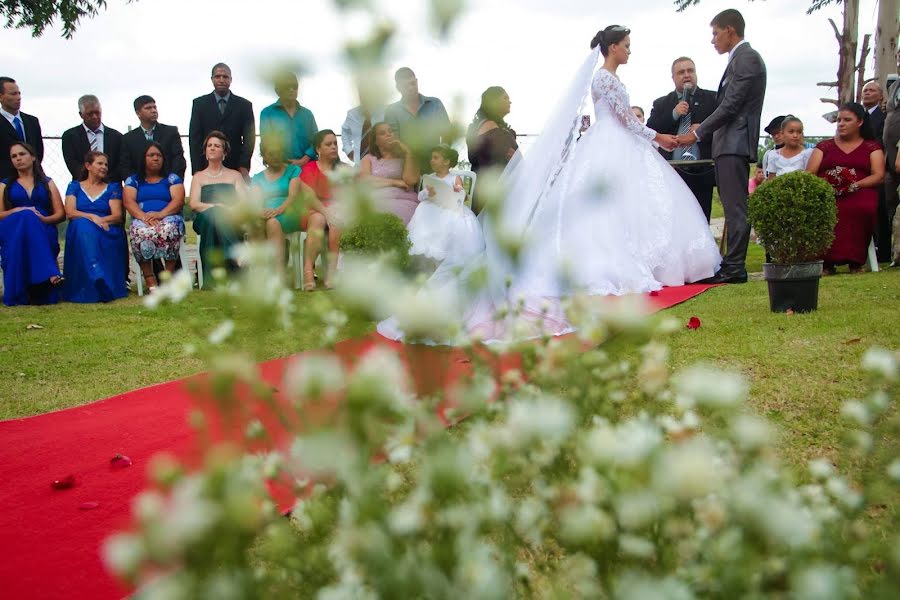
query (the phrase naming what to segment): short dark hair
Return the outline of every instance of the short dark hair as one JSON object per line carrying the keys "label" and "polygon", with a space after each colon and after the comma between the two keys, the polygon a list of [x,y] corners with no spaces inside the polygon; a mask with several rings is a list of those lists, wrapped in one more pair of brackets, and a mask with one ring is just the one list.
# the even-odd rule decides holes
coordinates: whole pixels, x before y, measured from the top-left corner
{"label": "short dark hair", "polygon": [[[85,181],[88,176],[88,172],[86,165],[92,164],[100,156],[106,157],[109,165],[110,160],[108,155],[101,151],[96,150],[92,150],[87,152],[84,158],[83,163],[82,171],[79,178],[79,181]],[[109,181],[109,171],[106,177],[103,181]]]}
{"label": "short dark hair", "polygon": [[337,137],[335,132],[330,129],[322,129],[315,134],[312,140],[313,148],[315,151],[320,147],[324,140],[328,135],[332,135]]}
{"label": "short dark hair", "polygon": [[277,95],[281,89],[292,84],[299,87],[299,81],[297,75],[291,71],[283,71],[275,75],[273,82],[274,91]]}
{"label": "short dark hair", "polygon": [[231,148],[230,143],[226,134],[218,130],[214,130],[205,136],[202,148],[205,155],[205,149],[210,139],[216,138],[222,141],[223,147],[224,152],[226,156],[229,155]]}
{"label": "short dark hair", "polygon": [[135,113],[139,111],[146,105],[151,103],[155,104],[155,100],[151,96],[147,95],[141,95],[136,98],[133,103]]}
{"label": "short dark hair", "polygon": [[415,73],[411,68],[407,67],[402,67],[397,69],[394,75],[395,84],[398,83],[401,77],[415,77]]}
{"label": "short dark hair", "polygon": [[695,65],[695,62],[690,57],[684,56],[680,56],[673,61],[671,66],[671,70],[674,71],[674,69],[675,65],[681,62],[688,62],[688,61]]}
{"label": "short dark hair", "polygon": [[222,62],[219,62],[212,67],[211,72],[211,77],[215,75],[215,71],[218,69],[224,69],[229,73],[227,74],[231,75],[231,71],[230,67],[226,64]]}
{"label": "short dark hair", "polygon": [[609,46],[620,43],[626,37],[630,34],[630,30],[624,26],[616,25],[611,25],[597,32],[591,42],[590,47],[593,49],[599,46],[601,52],[604,57],[608,56]]}
{"label": "short dark hair", "polygon": [[158,149],[163,158],[162,164],[160,170],[160,176],[165,177],[169,174],[167,173],[168,167],[168,159],[162,146],[156,141],[147,142],[147,145],[139,163],[138,171],[137,175],[140,180],[145,180],[147,175],[146,168],[146,156],[148,151],[152,148]]}
{"label": "short dark hair", "polygon": [[459,158],[459,152],[448,145],[442,143],[433,147],[431,151],[433,153],[437,153],[450,162],[450,168],[457,166]]}
{"label": "short dark hair", "polygon": [[6,76],[0,76],[0,93],[5,92],[5,87],[6,83],[11,83],[15,84],[16,82],[13,78]]}
{"label": "short dark hair", "polygon": [[726,9],[715,16],[711,21],[710,25],[723,29],[728,27],[732,27],[739,38],[743,38],[745,31],[745,20],[739,11],[735,9]]}
{"label": "short dark hair", "polygon": [[860,134],[864,140],[875,140],[874,128],[871,123],[869,112],[864,108],[862,104],[855,102],[843,103],[839,108],[839,112],[844,111],[851,112],[861,121]]}

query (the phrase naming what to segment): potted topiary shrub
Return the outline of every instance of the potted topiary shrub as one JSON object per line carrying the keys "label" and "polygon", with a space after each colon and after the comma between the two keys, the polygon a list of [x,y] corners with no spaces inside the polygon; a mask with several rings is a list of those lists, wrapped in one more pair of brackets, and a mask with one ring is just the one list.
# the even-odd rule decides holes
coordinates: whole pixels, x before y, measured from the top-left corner
{"label": "potted topiary shrub", "polygon": [[817,309],[819,281],[823,271],[821,259],[833,241],[837,213],[833,189],[825,180],[806,172],[800,171],[779,176],[760,185],[748,200],[748,218],[772,262],[763,264],[763,273],[769,289],[770,307],[773,312],[808,312]]}
{"label": "potted topiary shrub", "polygon": [[379,257],[388,255],[390,264],[399,271],[404,272],[410,271],[412,261],[409,252],[411,244],[408,238],[408,231],[402,219],[390,213],[367,212],[354,221],[348,229],[342,232],[340,244],[342,253]]}

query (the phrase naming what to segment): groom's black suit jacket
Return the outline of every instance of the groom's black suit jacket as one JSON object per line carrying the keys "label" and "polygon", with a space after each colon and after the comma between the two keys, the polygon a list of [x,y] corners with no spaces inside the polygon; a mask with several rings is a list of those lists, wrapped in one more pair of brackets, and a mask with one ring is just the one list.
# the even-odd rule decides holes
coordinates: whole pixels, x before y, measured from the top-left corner
{"label": "groom's black suit jacket", "polygon": [[[655,100],[648,119],[646,125],[657,132],[667,134],[678,134],[680,119],[673,119],[673,110],[679,102],[677,92],[673,90],[668,94]],[[717,106],[715,92],[696,87],[690,98],[691,110],[691,124],[701,123],[714,112]],[[712,159],[711,140],[700,141],[700,159]],[[672,152],[659,148],[660,154],[669,161],[672,157]]]}

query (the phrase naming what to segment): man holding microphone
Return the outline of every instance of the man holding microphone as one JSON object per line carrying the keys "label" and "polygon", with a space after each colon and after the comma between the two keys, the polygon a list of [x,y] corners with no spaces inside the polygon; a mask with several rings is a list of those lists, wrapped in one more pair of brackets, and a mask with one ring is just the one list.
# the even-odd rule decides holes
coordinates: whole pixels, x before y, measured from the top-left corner
{"label": "man holding microphone", "polygon": [[[716,93],[711,91],[698,88],[696,70],[693,60],[687,57],[679,57],[673,63],[671,69],[675,90],[654,101],[647,126],[661,133],[680,135],[693,130],[716,109]],[[679,174],[694,194],[709,222],[711,212],[712,193],[715,182],[714,168],[712,164],[685,165],[681,163],[675,167]],[[668,160],[678,161],[707,160],[711,159],[711,141],[707,140],[690,146],[681,146],[671,152],[660,148],[659,152]]]}

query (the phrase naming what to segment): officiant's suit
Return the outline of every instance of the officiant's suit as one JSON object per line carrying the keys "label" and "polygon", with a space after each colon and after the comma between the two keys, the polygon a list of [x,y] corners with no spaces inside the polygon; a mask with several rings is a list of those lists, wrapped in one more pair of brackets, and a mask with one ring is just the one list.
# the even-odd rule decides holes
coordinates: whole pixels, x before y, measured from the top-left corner
{"label": "officiant's suit", "polygon": [[715,165],[716,179],[725,214],[727,251],[723,259],[720,275],[732,277],[746,277],[746,258],[750,229],[747,219],[747,204],[750,163],[757,161],[761,114],[765,94],[767,74],[764,60],[746,41],[742,41],[732,49],[729,61],[719,85],[717,95],[718,107],[701,124],[695,133],[700,142],[711,142],[711,150]]}
{"label": "officiant's suit", "polygon": [[[676,167],[676,170],[694,194],[708,221],[710,218],[715,177],[713,167],[709,165]],[[679,133],[680,117],[675,119],[674,110],[681,100],[678,92],[674,90],[668,94],[655,100],[646,125],[657,132],[674,135]],[[717,105],[715,92],[698,88],[691,93],[689,98],[691,123],[701,123],[715,111]],[[697,159],[708,160],[712,158],[712,146],[711,139],[699,142],[699,155]],[[672,160],[674,152],[659,148],[659,153],[667,160]]]}

